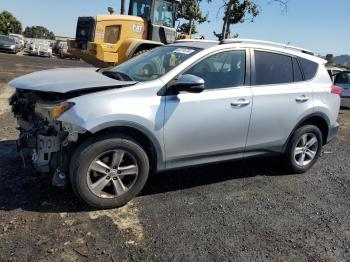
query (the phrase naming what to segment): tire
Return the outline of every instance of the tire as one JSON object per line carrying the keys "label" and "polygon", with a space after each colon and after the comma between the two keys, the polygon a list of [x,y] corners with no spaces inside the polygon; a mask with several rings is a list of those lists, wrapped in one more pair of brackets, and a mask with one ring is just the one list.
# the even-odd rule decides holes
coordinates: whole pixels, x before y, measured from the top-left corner
{"label": "tire", "polygon": [[[144,149],[135,140],[123,135],[106,135],[95,138],[91,138],[77,148],[71,159],[70,168],[70,178],[73,190],[78,198],[90,206],[97,208],[116,208],[124,205],[140,193],[144,186],[148,178],[149,170],[149,159]],[[116,161],[118,167],[111,167],[115,155],[123,153],[121,161]],[[134,175],[120,175],[118,172],[122,174],[120,170],[132,172],[138,172]],[[108,183],[99,193],[99,183],[102,184]],[[103,168],[102,173],[97,172],[101,167],[101,161]],[[109,166],[109,170],[104,168],[105,164]],[[96,158],[99,161],[97,166]],[[130,181],[130,184],[125,183]]]}
{"label": "tire", "polygon": [[132,57],[136,57],[148,52],[150,50],[148,49],[144,49],[146,50],[141,50],[137,52],[134,53]]}
{"label": "tire", "polygon": [[[289,142],[284,156],[288,167],[289,171],[295,173],[304,173],[308,171],[316,162],[319,157],[322,147],[323,143],[322,138],[322,134],[319,128],[313,125],[306,125],[297,129],[293,134]],[[303,137],[308,142],[304,143]],[[304,154],[304,159],[302,158]]]}

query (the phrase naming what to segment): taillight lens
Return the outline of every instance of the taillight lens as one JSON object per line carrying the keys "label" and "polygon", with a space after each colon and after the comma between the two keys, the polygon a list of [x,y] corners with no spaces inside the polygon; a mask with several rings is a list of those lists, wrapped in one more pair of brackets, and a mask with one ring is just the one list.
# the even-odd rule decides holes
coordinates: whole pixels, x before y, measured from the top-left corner
{"label": "taillight lens", "polygon": [[332,94],[336,94],[340,96],[342,95],[343,89],[340,87],[336,86],[332,86],[331,91]]}

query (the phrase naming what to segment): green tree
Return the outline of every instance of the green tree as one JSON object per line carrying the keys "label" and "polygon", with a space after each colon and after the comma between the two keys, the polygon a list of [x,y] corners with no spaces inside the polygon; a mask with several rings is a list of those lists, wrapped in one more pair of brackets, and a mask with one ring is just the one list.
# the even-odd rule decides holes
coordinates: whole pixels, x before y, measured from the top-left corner
{"label": "green tree", "polygon": [[26,27],[23,34],[25,37],[32,38],[46,39],[50,39],[54,40],[55,38],[55,37],[54,33],[50,31],[46,28],[41,26],[34,26],[30,27]]}
{"label": "green tree", "polygon": [[[177,15],[177,19],[183,19],[187,21],[187,22],[182,23],[182,25],[178,27],[177,31],[186,34],[190,35],[197,33],[196,26],[195,22],[196,23],[200,23],[200,24],[208,21],[208,14],[204,15],[201,10],[200,8],[200,4],[203,0],[183,0],[181,3],[178,14]],[[211,2],[211,0],[206,0],[207,2]]]}
{"label": "green tree", "polygon": [[[222,40],[231,37],[231,25],[237,24],[239,23],[243,23],[247,21],[254,22],[255,17],[256,17],[261,13],[261,9],[255,0],[223,0],[223,5],[220,9],[224,8],[223,22],[222,31],[218,33],[214,31],[214,35],[220,40]],[[287,4],[288,0],[270,0],[273,2],[277,2],[285,9],[287,8]]]}
{"label": "green tree", "polygon": [[8,35],[10,33],[22,34],[22,26],[21,22],[17,20],[17,18],[13,16],[10,12],[6,11],[4,11],[0,13],[0,34],[4,35]]}
{"label": "green tree", "polygon": [[327,65],[331,65],[334,64],[334,55],[332,54],[328,54],[326,55]]}
{"label": "green tree", "polygon": [[191,31],[189,27],[190,27],[190,23],[186,22],[182,24],[177,28],[177,32],[178,32],[191,35],[194,34],[198,33],[197,31],[197,27],[195,23],[192,23],[192,26]]}

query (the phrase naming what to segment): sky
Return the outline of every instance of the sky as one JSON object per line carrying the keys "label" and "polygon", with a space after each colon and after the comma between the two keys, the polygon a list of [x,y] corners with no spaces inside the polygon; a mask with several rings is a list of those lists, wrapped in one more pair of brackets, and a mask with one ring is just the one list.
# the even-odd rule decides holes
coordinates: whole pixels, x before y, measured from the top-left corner
{"label": "sky", "polygon": [[[249,22],[232,26],[231,31],[238,34],[240,38],[247,38],[286,43],[312,50],[317,53],[323,55],[330,53],[337,55],[346,54],[350,55],[350,0],[289,0],[288,10],[282,10],[280,5],[269,0],[256,0],[261,9],[261,15],[255,19],[254,23]],[[107,6],[113,6],[119,13],[120,7],[120,0],[4,0],[0,0],[0,12],[7,9],[20,20],[24,27],[38,25],[45,26],[57,35],[74,37],[77,19],[80,16],[93,16],[99,14],[107,14]],[[215,39],[213,31],[221,32],[222,23],[222,0],[213,0],[211,4],[202,4],[203,12],[209,15],[210,22],[198,26],[198,31],[208,39]]]}

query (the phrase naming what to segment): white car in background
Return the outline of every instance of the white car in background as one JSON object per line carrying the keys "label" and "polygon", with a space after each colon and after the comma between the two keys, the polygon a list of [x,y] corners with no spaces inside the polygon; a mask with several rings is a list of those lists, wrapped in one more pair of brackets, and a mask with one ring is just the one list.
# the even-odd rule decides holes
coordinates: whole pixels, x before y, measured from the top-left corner
{"label": "white car in background", "polygon": [[342,68],[336,67],[327,67],[328,74],[329,74],[333,82],[334,82],[335,78],[335,75],[341,72],[346,71]]}
{"label": "white car in background", "polygon": [[33,40],[29,46],[28,55],[52,57],[52,48],[50,42],[49,42],[45,40]]}

